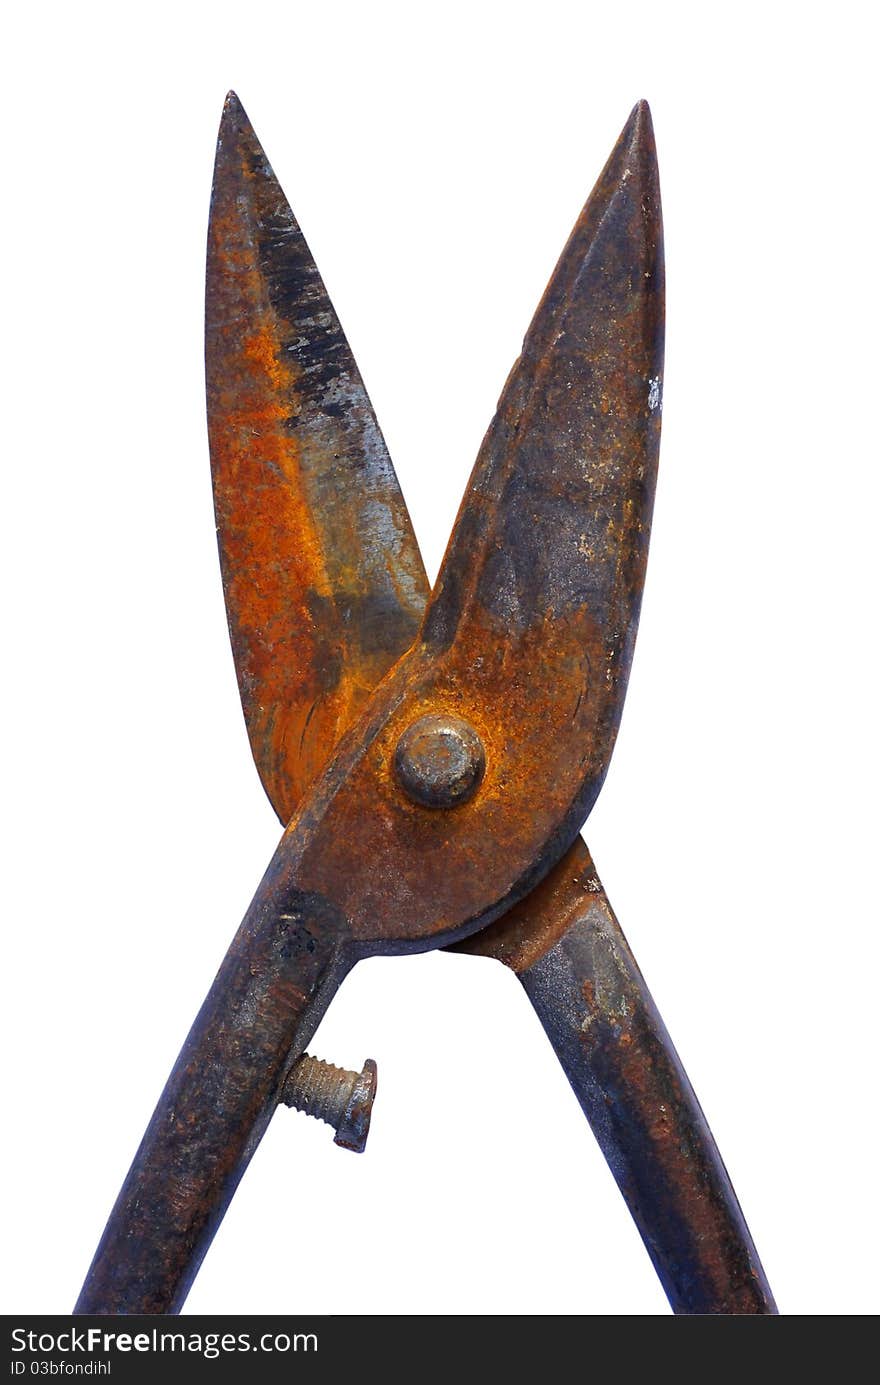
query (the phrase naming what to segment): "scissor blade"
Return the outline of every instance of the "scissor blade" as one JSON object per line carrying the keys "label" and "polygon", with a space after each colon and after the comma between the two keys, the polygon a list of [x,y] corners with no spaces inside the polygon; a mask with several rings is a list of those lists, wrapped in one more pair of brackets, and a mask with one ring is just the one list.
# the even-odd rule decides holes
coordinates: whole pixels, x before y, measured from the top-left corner
{"label": "scissor blade", "polygon": [[210,447],[218,537],[230,636],[252,752],[265,789],[279,817],[286,822],[377,682],[413,641],[429,589],[403,497],[356,363],[297,222],[236,95],[229,93],[218,136],[208,239],[206,302],[206,375]]}
{"label": "scissor blade", "polygon": [[[655,148],[649,108],[642,102],[633,111],[555,269],[483,442],[423,624],[422,639],[430,651],[470,649],[471,667],[457,669],[460,679],[483,678],[493,648],[501,680],[507,670],[527,668],[528,685],[522,690],[536,723],[558,704],[576,645],[583,673],[572,714],[583,725],[586,751],[580,807],[585,817],[601,786],[615,740],[628,678],[642,594],[659,451],[664,325],[664,275],[661,210]],[[506,702],[515,700],[516,688],[507,688]]]}

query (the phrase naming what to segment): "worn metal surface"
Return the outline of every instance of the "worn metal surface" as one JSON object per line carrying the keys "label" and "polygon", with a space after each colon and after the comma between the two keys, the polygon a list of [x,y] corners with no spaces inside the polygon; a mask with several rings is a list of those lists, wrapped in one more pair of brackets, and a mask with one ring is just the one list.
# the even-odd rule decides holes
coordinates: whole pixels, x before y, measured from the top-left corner
{"label": "worn metal surface", "polygon": [[528,897],[480,934],[459,944],[456,950],[497,958],[517,973],[549,1037],[627,1203],[674,1312],[696,1314],[775,1314],[773,1297],[728,1174],[689,1081],[603,889],[587,847],[580,839]]}
{"label": "worn metal surface", "polygon": [[210,450],[223,583],[239,685],[252,751],[267,793],[284,824],[337,741],[385,672],[413,641],[427,597],[428,583],[394,471],[357,366],[309,249],[244,110],[232,92],[226,101],[218,137],[208,237],[205,348]]}
{"label": "worn metal surface", "polygon": [[[299,229],[240,106],[229,98],[219,136],[209,243],[206,352],[212,465],[227,611],[252,749],[267,791],[287,830],[179,1058],[115,1207],[76,1311],[157,1312],[178,1310],[226,1206],[324,1009],[349,966],[360,956],[444,945],[485,926],[534,886],[567,848],[599,791],[616,736],[638,619],[656,472],[662,383],[663,268],[659,194],[650,118],[644,103],[635,109],[556,268],[482,446],[435,588],[408,653],[427,590],[415,540],[362,383]],[[417,801],[402,783],[395,753],[414,722],[434,716],[467,722],[486,753],[471,798],[450,808]]]}

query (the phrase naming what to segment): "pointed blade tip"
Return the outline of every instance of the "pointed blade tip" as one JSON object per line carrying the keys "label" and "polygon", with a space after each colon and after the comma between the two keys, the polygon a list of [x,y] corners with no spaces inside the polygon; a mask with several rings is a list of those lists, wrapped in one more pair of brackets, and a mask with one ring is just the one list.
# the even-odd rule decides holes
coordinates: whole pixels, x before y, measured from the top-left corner
{"label": "pointed blade tip", "polygon": [[223,105],[220,124],[221,132],[230,128],[240,130],[251,130],[251,126],[249,118],[235,90],[231,88],[227,93]]}
{"label": "pointed blade tip", "polygon": [[645,99],[641,99],[635,104],[621,133],[620,142],[625,144],[632,149],[640,147],[649,147],[653,150],[655,146],[653,124],[649,103]]}
{"label": "pointed blade tip", "polygon": [[218,161],[224,155],[235,159],[245,150],[252,154],[256,154],[265,160],[265,154],[248,115],[235,89],[229,89],[224,102],[218,132]]}

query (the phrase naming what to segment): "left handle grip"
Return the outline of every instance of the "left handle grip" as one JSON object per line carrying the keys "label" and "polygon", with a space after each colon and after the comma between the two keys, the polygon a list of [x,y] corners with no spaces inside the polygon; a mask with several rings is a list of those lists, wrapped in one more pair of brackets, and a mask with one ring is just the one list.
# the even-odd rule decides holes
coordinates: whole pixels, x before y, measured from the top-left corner
{"label": "left handle grip", "polygon": [[270,1120],[289,1069],[305,1047],[351,963],[345,954],[345,922],[323,897],[278,885],[271,866],[226,956],[173,1069],[113,1209],[74,1311],[78,1314],[159,1314],[179,1311],[238,1184]]}

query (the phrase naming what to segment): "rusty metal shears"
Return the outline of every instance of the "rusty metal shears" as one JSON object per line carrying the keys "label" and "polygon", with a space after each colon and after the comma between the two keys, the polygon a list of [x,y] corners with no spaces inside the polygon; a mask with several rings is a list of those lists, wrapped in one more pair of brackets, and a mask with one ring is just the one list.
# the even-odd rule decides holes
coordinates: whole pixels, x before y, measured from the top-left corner
{"label": "rusty metal shears", "polygon": [[[233,649],[252,752],[285,832],[176,1063],[111,1215],[75,1310],[81,1313],[177,1312],[272,1113],[301,1077],[306,1045],[343,977],[359,958],[446,946],[497,958],[518,973],[603,1149],[676,1313],[773,1313],[773,1299],[731,1185],[698,1104],[609,904],[579,831],[601,788],[619,724],[635,638],[646,563],[660,437],[664,307],[662,223],[654,141],[647,104],[635,107],[562,253],[484,439],[434,590],[430,591],[402,495],[356,364],[296,220],[236,96],[229,94],[219,131],[207,249],[206,355],[209,432],[221,565]],[[344,1139],[361,1143],[368,1112],[368,1081],[349,1098]]]}

